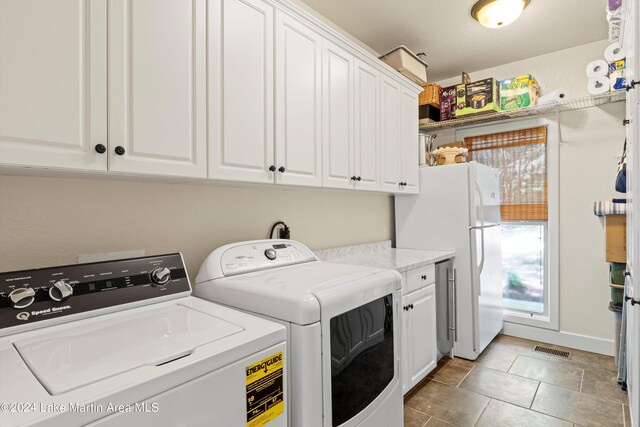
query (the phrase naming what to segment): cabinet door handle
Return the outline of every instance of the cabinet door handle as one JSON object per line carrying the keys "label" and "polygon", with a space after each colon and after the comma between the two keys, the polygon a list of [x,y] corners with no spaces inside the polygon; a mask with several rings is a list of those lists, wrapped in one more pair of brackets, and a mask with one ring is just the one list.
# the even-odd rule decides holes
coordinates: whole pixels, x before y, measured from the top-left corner
{"label": "cabinet door handle", "polygon": [[276,167],[275,165],[271,165],[269,168],[269,171],[274,172],[276,171]]}
{"label": "cabinet door handle", "polygon": [[356,176],[352,176],[351,179],[351,181],[354,181],[358,178]]}
{"label": "cabinet door handle", "polygon": [[104,154],[106,151],[106,146],[103,144],[96,144],[95,147],[94,146],[96,152],[100,154]]}
{"label": "cabinet door handle", "polygon": [[409,308],[412,309],[414,308],[414,305],[413,304],[409,304]]}
{"label": "cabinet door handle", "polygon": [[421,278],[423,280],[427,280],[427,276],[426,275],[422,275]]}
{"label": "cabinet door handle", "polygon": [[120,146],[116,146],[114,151],[116,152],[114,153],[120,156],[124,155],[126,151],[124,147]]}
{"label": "cabinet door handle", "polygon": [[285,168],[284,166],[280,166],[278,169],[278,170],[280,173],[284,173],[286,169]]}
{"label": "cabinet door handle", "polygon": [[356,178],[357,181],[361,181],[361,177],[359,176],[357,177]]}

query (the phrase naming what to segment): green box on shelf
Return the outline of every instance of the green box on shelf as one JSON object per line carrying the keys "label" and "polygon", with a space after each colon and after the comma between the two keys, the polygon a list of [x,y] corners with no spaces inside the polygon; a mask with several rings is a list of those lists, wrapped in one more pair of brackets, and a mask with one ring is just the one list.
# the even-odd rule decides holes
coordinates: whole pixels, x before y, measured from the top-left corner
{"label": "green box on shelf", "polygon": [[457,86],[456,91],[457,108],[456,109],[456,117],[481,113],[496,112],[500,112],[499,97],[499,92],[498,81],[493,78],[486,79],[467,84],[461,84]]}
{"label": "green box on shelf", "polygon": [[531,107],[536,105],[539,97],[539,85],[537,81],[532,75],[526,74],[507,79],[501,80],[499,84],[500,86],[500,107],[502,111],[506,111],[523,108]]}

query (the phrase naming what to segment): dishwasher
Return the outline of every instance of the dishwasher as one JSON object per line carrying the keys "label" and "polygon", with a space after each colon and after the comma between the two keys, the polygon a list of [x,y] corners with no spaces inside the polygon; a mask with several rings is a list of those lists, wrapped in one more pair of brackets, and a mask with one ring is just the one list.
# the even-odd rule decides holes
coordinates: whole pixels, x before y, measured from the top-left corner
{"label": "dishwasher", "polygon": [[436,300],[437,340],[438,360],[445,356],[453,357],[453,349],[454,343],[457,339],[456,324],[456,303],[455,299],[456,291],[456,272],[453,266],[453,259],[449,259],[435,264],[436,283]]}

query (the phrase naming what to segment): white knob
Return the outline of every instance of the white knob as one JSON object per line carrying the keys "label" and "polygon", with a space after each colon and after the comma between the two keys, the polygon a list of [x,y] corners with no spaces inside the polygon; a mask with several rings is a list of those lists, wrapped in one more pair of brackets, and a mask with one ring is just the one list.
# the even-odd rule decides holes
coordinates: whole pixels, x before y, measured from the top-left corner
{"label": "white knob", "polygon": [[12,291],[9,296],[14,308],[19,309],[25,308],[29,306],[34,302],[35,292],[32,288],[19,288]]}
{"label": "white knob", "polygon": [[157,268],[151,272],[151,279],[153,283],[160,285],[164,285],[165,284],[169,281],[171,277],[169,268],[166,267],[162,268]]}
{"label": "white knob", "polygon": [[52,285],[52,286],[49,290],[49,295],[52,300],[58,302],[63,300],[69,297],[73,294],[73,288],[67,283],[63,281],[58,281]]}

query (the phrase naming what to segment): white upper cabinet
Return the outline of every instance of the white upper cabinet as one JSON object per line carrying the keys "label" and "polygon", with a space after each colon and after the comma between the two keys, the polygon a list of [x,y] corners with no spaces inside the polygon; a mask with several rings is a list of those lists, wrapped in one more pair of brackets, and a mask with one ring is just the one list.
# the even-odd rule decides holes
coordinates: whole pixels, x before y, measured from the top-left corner
{"label": "white upper cabinet", "polygon": [[206,177],[206,86],[206,0],[110,0],[109,5],[109,171],[156,175],[194,177]]}
{"label": "white upper cabinet", "polygon": [[275,61],[276,125],[275,166],[283,170],[276,173],[276,183],[319,187],[322,183],[322,143],[321,139],[322,97],[321,87],[322,63],[322,48],[321,37],[307,26],[292,17],[278,11],[276,15],[275,40],[276,44]]}
{"label": "white upper cabinet", "polygon": [[22,167],[216,180],[407,193],[418,192],[418,88],[343,36],[285,0],[0,0],[0,172]]}
{"label": "white upper cabinet", "polygon": [[385,191],[394,192],[398,192],[400,188],[400,183],[402,179],[401,165],[402,161],[402,109],[401,111],[402,90],[399,84],[395,81],[388,78],[383,78],[381,86],[381,99],[380,106],[382,111],[380,123],[381,123],[381,153],[382,157],[381,166],[381,189]]}
{"label": "white upper cabinet", "polygon": [[381,122],[381,143],[382,159],[381,163],[382,181],[381,187],[383,191],[411,194],[418,193],[419,170],[418,145],[418,109],[417,94],[406,89],[394,80],[383,78],[382,83],[380,104],[382,109]]}
{"label": "white upper cabinet", "polygon": [[353,159],[354,117],[353,113],[354,61],[353,55],[332,43],[325,40],[323,48],[323,181],[324,187],[345,188],[351,188],[353,180]]}
{"label": "white upper cabinet", "polygon": [[380,76],[380,72],[360,60],[355,61],[355,103],[354,113],[355,119],[354,155],[353,174],[356,178],[354,185],[357,189],[380,190]]}
{"label": "white upper cabinet", "polygon": [[106,0],[0,0],[0,164],[5,165],[97,171],[107,171],[107,153],[97,153],[95,146],[99,144],[98,150],[107,145],[106,24]]}
{"label": "white upper cabinet", "polygon": [[273,94],[274,70],[274,10],[272,6],[259,0],[211,0],[208,5],[209,42],[208,47],[209,121],[209,178],[264,183],[274,183],[274,172],[269,169],[274,165],[274,99]]}
{"label": "white upper cabinet", "polygon": [[401,164],[403,185],[399,187],[401,193],[419,193],[419,115],[417,97],[415,93],[403,89],[402,96],[402,159]]}

